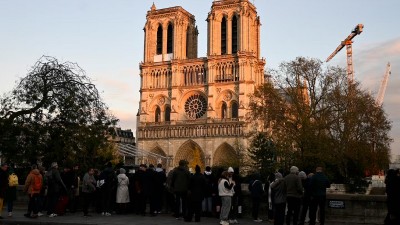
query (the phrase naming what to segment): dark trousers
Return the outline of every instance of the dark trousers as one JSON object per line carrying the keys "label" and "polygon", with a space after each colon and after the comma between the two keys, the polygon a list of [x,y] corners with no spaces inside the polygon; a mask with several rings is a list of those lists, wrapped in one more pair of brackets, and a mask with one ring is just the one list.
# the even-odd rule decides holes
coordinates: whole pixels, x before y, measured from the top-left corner
{"label": "dark trousers", "polygon": [[233,195],[231,199],[232,203],[231,201],[231,209],[229,215],[229,219],[233,220],[236,219],[237,219],[238,213],[239,201],[239,197],[237,195]]}
{"label": "dark trousers", "polygon": [[146,211],[146,197],[145,193],[138,193],[137,196],[137,200],[136,198],[137,203],[136,208],[136,213],[138,214],[145,215]]}
{"label": "dark trousers", "polygon": [[83,212],[85,216],[86,214],[87,216],[88,212],[89,207],[93,200],[94,193],[81,192],[83,193],[81,193],[83,200]]}
{"label": "dark trousers", "polygon": [[37,193],[38,194],[29,195],[29,200],[27,214],[29,214],[29,215],[33,212],[34,215],[37,215],[39,210],[39,194]]}
{"label": "dark trousers", "polygon": [[308,209],[309,211],[310,201],[311,201],[309,196],[308,198],[307,196],[302,199],[302,205],[300,213],[299,225],[304,225],[305,220]]}
{"label": "dark trousers", "polygon": [[286,203],[279,203],[274,205],[274,225],[283,225],[284,223],[285,215]]}
{"label": "dark trousers", "polygon": [[111,213],[112,211],[112,200],[113,196],[112,195],[114,192],[110,189],[105,188],[101,190],[102,208],[102,212],[107,212]]}
{"label": "dark trousers", "polygon": [[193,215],[194,213],[195,217],[195,221],[198,222],[200,221],[200,219],[202,211],[202,201],[190,201],[187,217],[186,216],[185,221],[192,221]]}
{"label": "dark trousers", "polygon": [[258,219],[260,205],[261,199],[260,197],[252,197],[252,216],[254,220]]}
{"label": "dark trousers", "polygon": [[[187,215],[187,192],[175,192],[175,217],[179,217],[183,216],[183,217]],[[182,213],[180,213],[180,209],[182,205]]]}
{"label": "dark trousers", "polygon": [[49,215],[53,213],[55,213],[55,208],[60,196],[60,194],[58,193],[52,193],[48,195],[47,198],[48,207],[47,208],[47,215]]}
{"label": "dark trousers", "polygon": [[316,213],[319,206],[320,218],[320,225],[324,225],[325,219],[325,208],[326,196],[315,196],[311,198],[310,207],[309,218],[310,216],[310,225],[315,225],[316,217]]}
{"label": "dark trousers", "polygon": [[301,203],[301,198],[293,197],[287,197],[287,201],[288,209],[286,219],[286,224],[289,225],[291,224],[291,219],[293,216],[293,225],[297,225],[299,214]]}

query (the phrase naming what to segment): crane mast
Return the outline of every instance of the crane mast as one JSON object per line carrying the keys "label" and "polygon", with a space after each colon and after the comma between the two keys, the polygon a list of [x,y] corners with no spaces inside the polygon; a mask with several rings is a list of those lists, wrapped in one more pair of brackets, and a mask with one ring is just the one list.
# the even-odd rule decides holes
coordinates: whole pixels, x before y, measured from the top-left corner
{"label": "crane mast", "polygon": [[346,39],[342,41],[332,54],[326,59],[326,62],[328,62],[342,49],[346,46],[347,58],[347,71],[348,81],[353,83],[354,77],[353,63],[352,56],[352,45],[353,41],[352,40],[355,36],[360,34],[363,30],[363,24],[358,24]]}
{"label": "crane mast", "polygon": [[388,61],[385,74],[380,86],[380,87],[376,100],[376,105],[381,106],[383,102],[384,97],[387,85],[389,77],[391,73],[391,66],[389,62]]}

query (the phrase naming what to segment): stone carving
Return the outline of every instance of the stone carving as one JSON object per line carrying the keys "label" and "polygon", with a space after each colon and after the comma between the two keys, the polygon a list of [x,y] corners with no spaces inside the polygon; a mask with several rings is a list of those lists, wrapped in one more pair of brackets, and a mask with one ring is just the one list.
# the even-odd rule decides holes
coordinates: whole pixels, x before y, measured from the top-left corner
{"label": "stone carving", "polygon": [[158,100],[158,103],[161,107],[165,102],[165,98],[164,97],[160,97]]}

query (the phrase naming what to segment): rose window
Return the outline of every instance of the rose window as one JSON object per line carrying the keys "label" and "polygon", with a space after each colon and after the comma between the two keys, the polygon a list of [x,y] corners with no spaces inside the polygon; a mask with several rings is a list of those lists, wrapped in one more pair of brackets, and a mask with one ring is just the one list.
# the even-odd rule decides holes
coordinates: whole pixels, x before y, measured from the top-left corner
{"label": "rose window", "polygon": [[202,95],[198,94],[194,94],[187,99],[185,103],[185,110],[186,114],[189,118],[194,119],[200,118],[206,113],[207,105],[207,101]]}

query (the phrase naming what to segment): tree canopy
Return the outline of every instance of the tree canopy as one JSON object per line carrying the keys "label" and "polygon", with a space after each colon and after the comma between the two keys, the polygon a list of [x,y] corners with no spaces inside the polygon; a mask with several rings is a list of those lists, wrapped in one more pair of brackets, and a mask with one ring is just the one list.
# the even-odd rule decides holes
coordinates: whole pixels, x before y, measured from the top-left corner
{"label": "tree canopy", "polygon": [[114,116],[110,114],[107,107],[101,98],[96,88],[84,71],[75,63],[66,62],[62,63],[52,57],[42,56],[28,73],[26,77],[20,79],[15,88],[9,93],[4,94],[0,99],[0,150],[3,157],[16,162],[20,161],[25,162],[41,159],[46,163],[53,161],[68,161],[91,164],[96,160],[102,159],[107,160],[113,157],[113,148],[107,140],[107,130],[118,121]]}
{"label": "tree canopy", "polygon": [[361,89],[358,82],[348,82],[345,70],[337,67],[330,67],[323,69],[321,60],[299,57],[292,61],[282,63],[278,70],[268,71],[273,79],[259,87],[251,97],[250,106],[251,111],[249,118],[257,124],[267,137],[275,143],[277,148],[277,159],[281,167],[296,165],[305,170],[311,171],[318,165],[325,166],[329,174],[335,178],[345,180],[373,173],[386,168],[389,162],[390,146],[391,139],[388,134],[391,128],[391,124],[381,106],[376,105],[373,97],[366,91]]}

